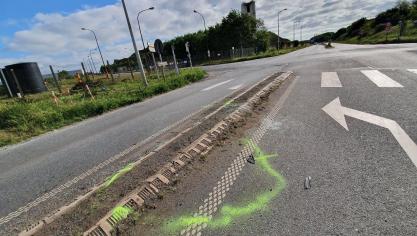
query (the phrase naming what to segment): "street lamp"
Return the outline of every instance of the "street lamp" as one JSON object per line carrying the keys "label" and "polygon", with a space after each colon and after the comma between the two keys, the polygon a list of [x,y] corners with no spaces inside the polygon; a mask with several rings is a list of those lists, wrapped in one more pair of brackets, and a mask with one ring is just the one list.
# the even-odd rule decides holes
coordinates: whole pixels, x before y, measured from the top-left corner
{"label": "street lamp", "polygon": [[146,79],[146,74],[145,74],[141,58],[138,50],[137,47],[133,32],[130,21],[126,6],[125,1],[126,0],[122,0],[123,9],[125,14],[126,19],[131,37],[132,43],[134,48],[137,61],[139,68],[141,71],[142,79],[143,77],[146,86],[148,86],[147,77]]}
{"label": "street lamp", "polygon": [[94,59],[93,61],[92,51],[95,51],[90,49],[89,56],[89,57],[91,61],[92,66],[93,65],[94,71],[97,75],[97,69],[95,63]]}
{"label": "street lamp", "polygon": [[107,68],[105,63],[104,60],[99,44],[96,34],[93,30],[85,28],[81,28],[81,30],[85,31],[89,31],[93,33],[94,36],[96,41],[97,47],[99,51],[103,65],[106,75],[106,78],[109,79]]}
{"label": "street lamp", "polygon": [[282,13],[282,12],[287,10],[287,8],[284,9],[280,11],[278,11],[278,54],[279,56],[280,48],[280,13]]}
{"label": "street lamp", "polygon": [[[193,11],[193,12],[200,15],[202,18],[205,30],[206,33],[207,31],[206,21],[204,15],[196,10]],[[210,52],[208,44],[209,44],[208,41],[208,34],[207,37],[207,50],[208,56],[210,59],[211,54],[210,56]]]}
{"label": "street lamp", "polygon": [[143,10],[139,11],[137,15],[137,18],[139,30],[143,46],[143,50],[144,49],[146,48],[144,42],[144,40],[140,24],[139,18],[141,13],[145,12],[146,11],[154,10],[155,9],[154,7],[150,7],[150,8]]}

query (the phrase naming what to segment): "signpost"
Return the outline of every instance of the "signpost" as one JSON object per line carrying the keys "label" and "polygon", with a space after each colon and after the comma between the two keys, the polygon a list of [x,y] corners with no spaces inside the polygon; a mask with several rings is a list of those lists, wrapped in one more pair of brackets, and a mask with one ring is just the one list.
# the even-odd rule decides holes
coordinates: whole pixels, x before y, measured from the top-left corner
{"label": "signpost", "polygon": [[388,33],[392,31],[392,26],[390,22],[388,22],[387,24],[386,22],[385,29],[386,37],[386,41],[388,41]]}
{"label": "signpost", "polygon": [[149,44],[148,42],[148,49],[150,52],[153,60],[154,66],[154,68],[157,74],[158,79],[160,79],[159,72],[155,58],[154,53],[156,52],[155,47],[153,44]]}
{"label": "signpost", "polygon": [[162,73],[165,80],[165,75],[163,59],[162,58],[163,50],[164,46],[161,40],[160,39],[156,39],[154,43],[155,49],[159,56],[160,61],[161,62],[157,64],[161,67],[162,67]]}

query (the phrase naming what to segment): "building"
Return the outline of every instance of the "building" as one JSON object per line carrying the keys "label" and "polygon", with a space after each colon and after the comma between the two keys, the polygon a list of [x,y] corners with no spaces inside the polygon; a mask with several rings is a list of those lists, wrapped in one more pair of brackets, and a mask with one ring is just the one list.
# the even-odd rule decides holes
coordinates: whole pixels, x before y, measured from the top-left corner
{"label": "building", "polygon": [[241,6],[241,13],[244,14],[249,14],[255,17],[256,19],[256,5],[254,0],[251,1],[246,3],[247,2],[243,2]]}

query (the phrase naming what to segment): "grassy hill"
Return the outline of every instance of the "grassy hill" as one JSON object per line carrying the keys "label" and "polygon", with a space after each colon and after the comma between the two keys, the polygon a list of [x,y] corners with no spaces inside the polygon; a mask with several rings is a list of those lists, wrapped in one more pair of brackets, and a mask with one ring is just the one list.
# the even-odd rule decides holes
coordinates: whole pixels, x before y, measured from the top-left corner
{"label": "grassy hill", "polygon": [[395,7],[381,13],[372,19],[362,18],[354,22],[346,28],[342,28],[335,32],[328,32],[314,37],[310,40],[317,42],[324,42],[330,40],[343,43],[366,44],[398,43],[417,42],[417,0],[410,2],[403,0],[404,1],[399,1]]}

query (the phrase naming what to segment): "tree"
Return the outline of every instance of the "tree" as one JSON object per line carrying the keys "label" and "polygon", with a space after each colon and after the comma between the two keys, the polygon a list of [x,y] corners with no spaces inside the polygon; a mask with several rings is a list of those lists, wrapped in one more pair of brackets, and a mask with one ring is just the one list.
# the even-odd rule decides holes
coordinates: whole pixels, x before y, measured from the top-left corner
{"label": "tree", "polygon": [[58,74],[58,77],[61,79],[67,79],[72,77],[70,76],[68,71],[64,70],[62,72],[61,70]]}

